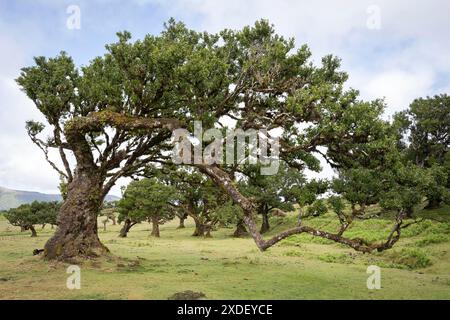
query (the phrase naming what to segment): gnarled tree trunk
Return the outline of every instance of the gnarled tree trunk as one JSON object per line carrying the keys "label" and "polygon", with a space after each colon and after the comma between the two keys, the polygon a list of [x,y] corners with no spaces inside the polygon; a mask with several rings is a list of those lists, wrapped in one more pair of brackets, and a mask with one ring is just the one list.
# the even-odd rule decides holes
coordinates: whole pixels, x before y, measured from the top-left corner
{"label": "gnarled tree trunk", "polygon": [[97,217],[104,197],[102,191],[102,180],[96,172],[91,170],[82,170],[85,168],[78,168],[78,171],[73,181],[69,184],[67,197],[60,210],[58,218],[58,227],[55,233],[47,242],[44,249],[44,254],[46,259],[54,259],[65,260],[76,257],[95,257],[110,251],[99,240],[97,228]]}

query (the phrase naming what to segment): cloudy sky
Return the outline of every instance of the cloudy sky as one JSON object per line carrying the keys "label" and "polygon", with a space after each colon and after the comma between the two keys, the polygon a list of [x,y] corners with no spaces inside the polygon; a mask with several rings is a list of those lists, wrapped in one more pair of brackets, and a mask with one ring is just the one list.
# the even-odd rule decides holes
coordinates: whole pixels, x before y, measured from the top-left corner
{"label": "cloudy sky", "polygon": [[[278,32],[286,36],[295,38],[298,45],[308,43],[317,62],[323,55],[333,53],[343,59],[343,69],[349,73],[349,86],[359,89],[364,99],[385,98],[387,106],[386,117],[407,107],[414,98],[450,91],[450,21],[448,17],[450,2],[445,0],[411,1],[343,0],[315,1],[263,0],[177,0],[173,1],[153,0],[68,0],[20,0],[14,1],[0,0],[0,186],[16,189],[34,190],[44,192],[57,192],[58,176],[45,161],[38,149],[30,143],[24,129],[25,121],[31,119],[42,120],[40,114],[18,88],[14,81],[21,67],[32,64],[32,57],[37,55],[52,56],[63,50],[69,53],[78,65],[86,64],[94,57],[103,53],[105,43],[114,42],[116,31],[129,30],[138,39],[149,33],[160,33],[164,21],[171,17],[184,21],[189,27],[199,30],[217,31],[223,28],[237,28],[254,23],[256,19],[265,18],[275,25]],[[79,29],[73,15],[79,9],[80,15]],[[112,193],[120,194],[117,186]]]}

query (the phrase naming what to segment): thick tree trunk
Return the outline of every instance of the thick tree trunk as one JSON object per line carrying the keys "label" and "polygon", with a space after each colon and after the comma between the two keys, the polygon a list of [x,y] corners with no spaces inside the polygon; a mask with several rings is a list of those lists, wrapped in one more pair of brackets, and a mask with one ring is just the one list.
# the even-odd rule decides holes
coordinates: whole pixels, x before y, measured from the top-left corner
{"label": "thick tree trunk", "polygon": [[116,225],[116,218],[113,214],[111,217],[112,223],[112,225]]}
{"label": "thick tree trunk", "polygon": [[262,216],[262,223],[260,233],[265,233],[270,230],[269,217],[269,215],[267,211],[265,210],[261,212]]}
{"label": "thick tree trunk", "polygon": [[236,229],[233,234],[233,237],[238,237],[236,238],[244,237],[248,236],[248,232],[247,232],[244,221],[241,218],[237,223]]}
{"label": "thick tree trunk", "polygon": [[33,225],[31,225],[28,227],[31,232],[31,237],[37,237],[37,233]]}
{"label": "thick tree trunk", "polygon": [[120,231],[119,236],[120,237],[124,238],[128,236],[127,235],[132,226],[131,220],[130,219],[126,219],[124,222],[124,224]]}
{"label": "thick tree trunk", "polygon": [[152,225],[152,229],[151,236],[153,236],[159,238],[160,236],[159,223],[159,219],[156,217],[152,217],[151,219]]}
{"label": "thick tree trunk", "polygon": [[99,241],[97,226],[97,216],[103,201],[102,182],[94,170],[83,170],[83,168],[77,168],[78,172],[73,181],[69,184],[67,197],[60,210],[58,217],[58,227],[54,235],[47,242],[44,249],[44,255],[46,259],[51,259],[66,260],[77,257],[97,257],[110,251]]}

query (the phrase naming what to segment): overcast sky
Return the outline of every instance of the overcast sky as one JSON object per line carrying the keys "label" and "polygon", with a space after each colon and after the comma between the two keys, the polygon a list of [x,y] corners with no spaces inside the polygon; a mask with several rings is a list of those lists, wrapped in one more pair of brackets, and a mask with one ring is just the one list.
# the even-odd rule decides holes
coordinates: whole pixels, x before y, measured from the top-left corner
{"label": "overcast sky", "polygon": [[[182,0],[174,1],[152,0],[81,0],[59,1],[55,0],[15,1],[0,0],[0,186],[11,188],[47,192],[57,192],[58,176],[45,161],[43,155],[29,140],[24,129],[25,121],[31,119],[42,120],[42,116],[18,88],[14,81],[21,67],[32,64],[32,57],[37,55],[52,56],[63,50],[69,53],[78,65],[86,64],[92,58],[103,53],[105,43],[114,42],[116,31],[129,30],[138,39],[149,33],[160,33],[164,21],[171,17],[184,21],[191,28],[213,32],[225,28],[239,28],[261,18],[265,18],[275,25],[278,32],[289,37],[295,37],[297,45],[309,44],[316,62],[325,54],[333,53],[343,59],[343,69],[349,73],[349,86],[359,89],[364,99],[384,98],[388,107],[386,117],[407,107],[412,100],[417,97],[450,92],[450,2],[445,0],[411,1],[402,0],[390,1],[340,0],[319,1],[209,0]],[[72,17],[74,4],[81,10],[80,28],[68,28],[66,21]],[[73,20],[69,20],[69,26],[77,27]],[[121,194],[117,186],[112,193]]]}

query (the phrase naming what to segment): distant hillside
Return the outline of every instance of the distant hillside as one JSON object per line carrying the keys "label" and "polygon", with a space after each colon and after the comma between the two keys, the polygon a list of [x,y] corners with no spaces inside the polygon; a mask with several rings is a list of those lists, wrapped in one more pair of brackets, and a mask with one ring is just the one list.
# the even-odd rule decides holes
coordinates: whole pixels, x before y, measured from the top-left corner
{"label": "distant hillside", "polygon": [[[22,204],[30,203],[34,201],[41,201],[45,202],[56,201],[61,201],[62,199],[59,194],[47,194],[36,192],[25,191],[13,190],[1,187],[0,188],[0,210],[6,210],[12,208],[18,207]],[[120,199],[115,196],[108,195],[106,199],[108,201],[115,201]]]}

